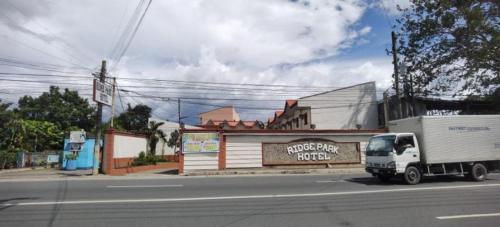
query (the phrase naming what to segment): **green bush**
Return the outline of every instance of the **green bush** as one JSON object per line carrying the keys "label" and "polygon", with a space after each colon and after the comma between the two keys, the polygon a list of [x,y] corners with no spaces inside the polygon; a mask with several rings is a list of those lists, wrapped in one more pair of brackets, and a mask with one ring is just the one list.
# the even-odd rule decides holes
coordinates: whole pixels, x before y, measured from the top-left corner
{"label": "green bush", "polygon": [[17,153],[6,150],[2,150],[1,152],[0,150],[0,169],[11,168],[15,167],[16,165],[16,154]]}
{"label": "green bush", "polygon": [[138,157],[134,159],[134,160],[131,165],[134,166],[151,165],[155,165],[159,162],[164,162],[168,161],[164,159],[151,154],[147,154],[147,156],[145,152],[140,152]]}
{"label": "green bush", "polygon": [[66,159],[69,160],[76,160],[78,157],[78,155],[74,153],[66,155]]}

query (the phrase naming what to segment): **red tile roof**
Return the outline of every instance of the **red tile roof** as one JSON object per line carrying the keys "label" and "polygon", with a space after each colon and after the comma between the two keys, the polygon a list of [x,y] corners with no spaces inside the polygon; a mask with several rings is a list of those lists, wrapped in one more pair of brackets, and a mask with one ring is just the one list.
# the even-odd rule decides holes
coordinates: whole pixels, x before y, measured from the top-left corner
{"label": "red tile roof", "polygon": [[297,104],[297,100],[286,100],[286,105],[290,107],[291,107]]}

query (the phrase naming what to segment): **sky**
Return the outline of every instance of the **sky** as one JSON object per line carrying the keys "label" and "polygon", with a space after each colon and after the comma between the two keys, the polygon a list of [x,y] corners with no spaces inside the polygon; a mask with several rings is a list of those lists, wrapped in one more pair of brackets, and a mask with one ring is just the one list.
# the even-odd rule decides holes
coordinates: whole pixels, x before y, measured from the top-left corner
{"label": "sky", "polygon": [[[396,6],[403,8],[410,6],[408,0],[374,0],[366,1],[316,0],[257,0],[253,1],[237,0],[187,0],[152,1],[135,35],[121,57],[119,53],[124,47],[133,30],[128,22],[137,23],[149,0],[91,0],[69,1],[33,0],[2,0],[0,5],[0,100],[16,103],[22,95],[38,96],[52,84],[78,91],[94,105],[91,99],[93,73],[98,72],[102,59],[108,62],[109,77],[116,77],[120,95],[117,99],[116,111],[121,112],[126,105],[146,104],[153,108],[153,117],[177,121],[177,98],[181,97],[181,115],[188,124],[198,124],[198,113],[222,106],[234,105],[244,120],[265,120],[284,106],[284,100],[291,99],[341,87],[372,81],[376,81],[379,94],[391,85],[392,57],[385,53],[391,47],[390,31],[399,13]],[[105,106],[105,116],[110,116],[110,108]]]}

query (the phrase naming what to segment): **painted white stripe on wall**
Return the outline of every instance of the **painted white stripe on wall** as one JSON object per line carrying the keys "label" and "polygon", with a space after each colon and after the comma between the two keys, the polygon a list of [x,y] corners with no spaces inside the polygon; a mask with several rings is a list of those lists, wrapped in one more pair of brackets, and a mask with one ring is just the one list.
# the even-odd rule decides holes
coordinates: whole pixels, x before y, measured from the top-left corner
{"label": "painted white stripe on wall", "polygon": [[195,154],[184,154],[184,169],[185,171],[194,170],[217,170],[218,168],[218,153],[199,153]]}
{"label": "painted white stripe on wall", "polygon": [[227,136],[226,139],[226,168],[257,168],[262,167],[262,162],[261,141],[257,139],[255,141],[255,137],[239,136]]}

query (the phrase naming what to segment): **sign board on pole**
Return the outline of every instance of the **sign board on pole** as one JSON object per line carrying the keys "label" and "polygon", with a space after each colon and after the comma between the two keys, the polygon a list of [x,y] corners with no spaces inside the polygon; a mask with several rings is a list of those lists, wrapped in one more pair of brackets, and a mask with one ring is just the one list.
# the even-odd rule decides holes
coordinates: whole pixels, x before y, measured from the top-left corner
{"label": "sign board on pole", "polygon": [[96,79],[94,79],[93,88],[93,101],[101,103],[105,105],[111,106],[112,104],[113,86],[99,81]]}
{"label": "sign board on pole", "polygon": [[219,152],[219,133],[184,133],[182,137],[182,149],[183,153],[202,153],[215,152]]}
{"label": "sign board on pole", "polygon": [[86,138],[86,134],[85,131],[71,131],[70,134],[70,143],[85,143]]}

